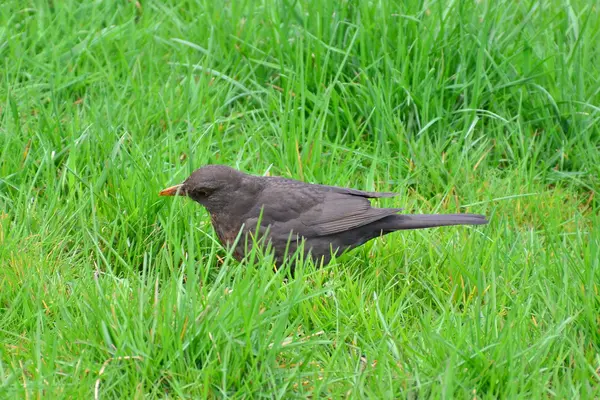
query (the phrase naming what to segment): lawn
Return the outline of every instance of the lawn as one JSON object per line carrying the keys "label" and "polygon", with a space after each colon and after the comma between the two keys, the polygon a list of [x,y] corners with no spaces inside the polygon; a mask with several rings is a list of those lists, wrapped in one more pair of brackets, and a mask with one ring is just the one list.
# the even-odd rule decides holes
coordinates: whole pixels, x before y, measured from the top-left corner
{"label": "lawn", "polygon": [[[600,6],[587,0],[409,1],[294,1],[118,0],[88,1],[3,0],[0,9],[0,398],[418,398],[591,398],[600,396]],[[410,213],[480,213],[488,216],[490,225],[444,228],[394,233],[341,256],[324,268],[301,262],[290,280],[283,269],[273,273],[270,253],[257,251],[240,264],[218,243],[205,209],[183,198],[159,198],[159,190],[182,181],[198,166],[219,162],[250,173],[278,175],[308,182],[401,193],[399,197],[375,201],[376,206],[403,207]]]}

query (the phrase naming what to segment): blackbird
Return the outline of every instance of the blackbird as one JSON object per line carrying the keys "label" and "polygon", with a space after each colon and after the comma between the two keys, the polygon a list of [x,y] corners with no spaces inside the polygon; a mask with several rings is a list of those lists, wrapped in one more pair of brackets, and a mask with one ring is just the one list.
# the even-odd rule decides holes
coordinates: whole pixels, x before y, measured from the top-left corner
{"label": "blackbird", "polygon": [[293,255],[303,240],[304,255],[327,264],[334,253],[340,254],[363,244],[375,238],[398,230],[417,229],[456,225],[480,225],[488,222],[484,216],[469,214],[421,215],[398,214],[402,208],[372,208],[368,198],[396,197],[396,193],[370,192],[347,188],[314,184],[278,177],[253,176],[223,165],[206,165],[196,170],[182,183],[160,191],[161,196],[186,196],[204,206],[210,214],[212,224],[221,243],[229,248],[235,244],[233,251],[234,258],[241,261],[252,247],[252,240],[236,240],[241,230],[244,238],[257,233],[262,238],[266,238],[272,246],[276,264],[281,265],[288,255]]}

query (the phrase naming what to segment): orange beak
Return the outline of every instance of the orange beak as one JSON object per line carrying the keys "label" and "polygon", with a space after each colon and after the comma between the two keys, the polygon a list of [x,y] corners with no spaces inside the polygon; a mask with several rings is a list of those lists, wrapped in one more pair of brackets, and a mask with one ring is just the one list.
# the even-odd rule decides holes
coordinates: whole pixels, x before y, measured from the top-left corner
{"label": "orange beak", "polygon": [[175,196],[179,195],[180,196],[184,196],[186,195],[184,191],[182,189],[183,184],[178,184],[180,185],[175,185],[168,188],[164,189],[159,192],[159,196]]}

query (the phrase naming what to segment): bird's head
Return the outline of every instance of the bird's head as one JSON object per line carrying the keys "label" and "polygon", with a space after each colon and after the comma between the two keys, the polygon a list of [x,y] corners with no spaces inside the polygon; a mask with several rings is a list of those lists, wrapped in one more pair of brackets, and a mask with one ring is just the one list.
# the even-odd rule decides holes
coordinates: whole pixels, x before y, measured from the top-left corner
{"label": "bird's head", "polygon": [[159,196],[186,196],[208,208],[209,210],[215,206],[227,202],[229,197],[241,184],[244,174],[234,169],[224,165],[206,165],[196,170],[181,184],[172,186],[159,192]]}

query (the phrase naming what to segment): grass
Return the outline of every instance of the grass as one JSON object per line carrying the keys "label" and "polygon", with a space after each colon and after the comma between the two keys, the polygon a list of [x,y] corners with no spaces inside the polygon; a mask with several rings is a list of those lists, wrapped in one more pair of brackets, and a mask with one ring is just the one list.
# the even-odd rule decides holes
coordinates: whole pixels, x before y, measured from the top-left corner
{"label": "grass", "polygon": [[[296,1],[59,1],[7,0],[0,5],[0,398],[282,398],[299,397],[364,398],[590,398],[600,396],[600,201],[600,8],[584,0],[556,1]],[[399,198],[379,201],[418,213],[476,212],[490,216],[489,226],[444,228],[392,234],[338,258],[324,269],[300,264],[296,278],[286,282],[284,271],[272,273],[269,255],[254,253],[248,263],[236,263],[216,241],[205,210],[191,202],[157,196],[158,190],[183,180],[195,167],[219,162],[257,174],[270,173],[317,183],[402,192]]]}

